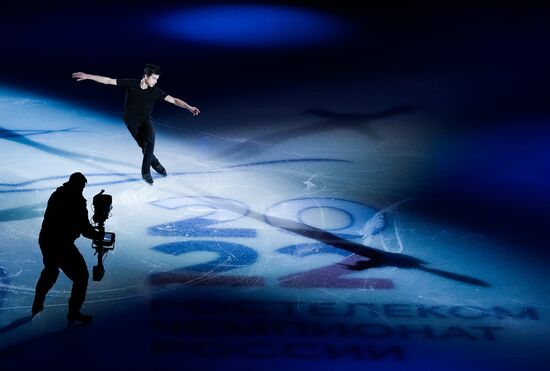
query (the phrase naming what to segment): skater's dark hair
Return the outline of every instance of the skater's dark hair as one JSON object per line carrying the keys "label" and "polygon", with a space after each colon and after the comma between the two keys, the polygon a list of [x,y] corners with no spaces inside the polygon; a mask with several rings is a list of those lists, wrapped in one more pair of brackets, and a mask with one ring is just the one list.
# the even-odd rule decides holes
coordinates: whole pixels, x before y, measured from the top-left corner
{"label": "skater's dark hair", "polygon": [[146,65],[143,72],[144,72],[144,75],[149,76],[150,76],[153,74],[160,75],[161,73],[161,69],[157,65],[151,64],[146,64]]}

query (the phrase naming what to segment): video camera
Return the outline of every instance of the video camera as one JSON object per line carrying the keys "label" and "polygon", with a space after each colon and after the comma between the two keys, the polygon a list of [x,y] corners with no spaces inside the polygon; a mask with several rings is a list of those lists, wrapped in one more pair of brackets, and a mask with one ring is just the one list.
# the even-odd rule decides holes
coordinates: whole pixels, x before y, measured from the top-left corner
{"label": "video camera", "polygon": [[98,264],[93,267],[93,281],[99,281],[103,278],[105,271],[103,264],[103,256],[110,250],[114,250],[115,244],[115,234],[112,232],[105,232],[104,224],[110,215],[110,212],[112,208],[112,195],[104,194],[104,190],[100,190],[102,191],[93,197],[93,207],[94,213],[92,218],[93,222],[98,224],[98,229],[103,235],[103,239],[92,240],[92,248],[94,248],[98,257]]}

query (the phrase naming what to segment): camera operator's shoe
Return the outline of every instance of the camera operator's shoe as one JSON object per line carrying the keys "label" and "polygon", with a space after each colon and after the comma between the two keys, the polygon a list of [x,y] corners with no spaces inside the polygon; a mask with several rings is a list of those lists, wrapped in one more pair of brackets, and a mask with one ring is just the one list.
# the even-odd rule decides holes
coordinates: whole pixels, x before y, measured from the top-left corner
{"label": "camera operator's shoe", "polygon": [[33,318],[44,309],[44,305],[41,303],[33,303],[31,311],[32,312],[32,316]]}
{"label": "camera operator's shoe", "polygon": [[167,173],[165,168],[158,162],[156,163],[151,165],[154,170],[159,174],[163,176],[167,176]]}
{"label": "camera operator's shoe", "polygon": [[67,317],[68,325],[68,326],[85,325],[90,325],[92,322],[93,317],[89,315],[84,314],[80,312],[76,313],[69,313]]}
{"label": "camera operator's shoe", "polygon": [[149,174],[142,174],[142,176],[143,180],[149,184],[149,185],[153,185],[153,179],[151,175]]}

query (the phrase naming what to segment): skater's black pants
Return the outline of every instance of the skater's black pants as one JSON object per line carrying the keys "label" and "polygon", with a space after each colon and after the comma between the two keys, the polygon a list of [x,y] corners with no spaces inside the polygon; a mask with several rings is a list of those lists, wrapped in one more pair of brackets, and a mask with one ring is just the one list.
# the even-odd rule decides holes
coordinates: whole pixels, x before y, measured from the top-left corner
{"label": "skater's black pants", "polygon": [[141,169],[142,175],[150,174],[151,165],[155,166],[159,163],[158,159],[154,156],[155,136],[155,130],[152,123],[149,119],[138,125],[126,123],[128,129],[139,146],[142,150],[143,156],[142,167]]}
{"label": "skater's black pants", "polygon": [[87,288],[89,275],[85,260],[74,244],[64,245],[46,243],[41,243],[40,246],[43,256],[44,269],[42,271],[36,287],[35,296],[35,305],[43,304],[47,293],[54,285],[59,275],[60,268],[73,283],[71,294],[69,301],[69,314],[74,314],[79,313],[85,299]]}

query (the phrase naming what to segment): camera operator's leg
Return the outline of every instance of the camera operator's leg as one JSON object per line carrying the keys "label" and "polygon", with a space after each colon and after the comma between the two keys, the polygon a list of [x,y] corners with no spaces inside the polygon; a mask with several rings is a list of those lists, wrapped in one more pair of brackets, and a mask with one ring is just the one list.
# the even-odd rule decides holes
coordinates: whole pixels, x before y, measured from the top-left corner
{"label": "camera operator's leg", "polygon": [[54,262],[49,261],[44,256],[44,268],[41,273],[40,277],[37,283],[35,291],[35,295],[31,311],[33,316],[37,315],[39,312],[43,310],[44,306],[45,299],[48,292],[54,285],[59,275],[59,266]]}
{"label": "camera operator's leg", "polygon": [[76,247],[74,246],[68,250],[68,251],[62,259],[60,267],[63,271],[73,282],[67,318],[70,325],[75,321],[79,321],[85,324],[88,324],[92,322],[92,317],[88,315],[84,315],[80,311],[85,299],[87,288],[89,275],[87,267],[84,259]]}

